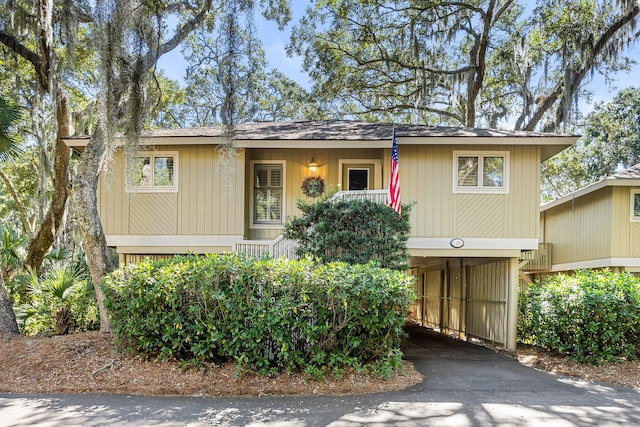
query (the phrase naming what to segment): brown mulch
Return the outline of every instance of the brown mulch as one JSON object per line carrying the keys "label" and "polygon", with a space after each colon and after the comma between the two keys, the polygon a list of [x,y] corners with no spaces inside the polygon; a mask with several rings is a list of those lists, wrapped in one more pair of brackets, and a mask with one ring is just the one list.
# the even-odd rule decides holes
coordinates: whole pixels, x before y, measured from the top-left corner
{"label": "brown mulch", "polygon": [[[211,364],[197,368],[183,369],[175,362],[148,361],[134,355],[125,355],[114,352],[111,336],[94,331],[72,335],[48,337],[0,336],[0,371],[3,379],[0,383],[0,392],[23,393],[103,393],[153,395],[228,396],[301,395],[334,395],[401,390],[422,381],[422,375],[408,362],[404,362],[403,369],[387,380],[351,372],[338,379],[328,375],[322,380],[309,379],[303,374],[282,374],[267,378],[248,372],[237,378],[234,363]],[[631,361],[605,364],[600,366],[580,364],[566,358],[521,345],[517,351],[509,354],[528,366],[562,375],[640,389],[640,361]]]}
{"label": "brown mulch", "polygon": [[369,393],[400,390],[422,381],[422,376],[409,362],[403,362],[402,370],[386,380],[354,372],[345,373],[340,379],[328,374],[321,380],[306,378],[304,374],[283,374],[266,378],[249,372],[237,378],[234,363],[211,364],[197,368],[181,369],[177,362],[146,361],[137,356],[116,353],[112,345],[112,337],[98,332],[88,332],[70,335],[49,337],[0,336],[0,370],[2,377],[0,392],[23,393],[102,393],[152,395],[229,396],[300,395],[337,395],[359,393]]}
{"label": "brown mulch", "polygon": [[516,358],[523,364],[541,370],[561,375],[589,381],[593,381],[623,386],[640,389],[640,360],[615,362],[609,362],[598,365],[578,363],[565,356],[556,355],[546,351],[540,350],[530,346],[523,345],[519,345],[516,352],[511,352],[510,355]]}

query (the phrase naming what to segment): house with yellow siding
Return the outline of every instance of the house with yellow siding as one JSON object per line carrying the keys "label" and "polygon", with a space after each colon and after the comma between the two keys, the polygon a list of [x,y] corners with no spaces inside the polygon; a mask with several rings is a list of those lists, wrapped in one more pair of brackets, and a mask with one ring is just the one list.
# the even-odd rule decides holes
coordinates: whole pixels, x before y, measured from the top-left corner
{"label": "house with yellow siding", "polygon": [[[351,121],[302,121],[296,122],[246,124],[237,126],[231,150],[221,127],[148,131],[143,136],[140,152],[128,159],[118,150],[109,169],[102,173],[98,190],[99,210],[108,245],[115,247],[123,264],[146,257],[164,257],[172,254],[241,251],[255,255],[292,256],[295,248],[281,237],[287,219],[298,214],[297,199],[313,199],[301,189],[307,177],[322,178],[327,192],[337,192],[334,197],[371,199],[385,204],[394,125]],[[417,277],[412,315],[419,323],[462,338],[477,338],[503,344],[507,348],[514,349],[519,265],[537,249],[541,240],[539,189],[541,162],[576,142],[577,136],[527,132],[453,128],[397,124],[395,128],[397,137],[402,203],[414,203],[410,216],[411,231],[408,242],[411,272]],[[89,137],[70,137],[65,140],[70,147],[82,149]]]}
{"label": "house with yellow siding", "polygon": [[640,273],[640,164],[601,179],[596,182],[563,197],[542,205],[540,209],[541,227],[543,231],[541,238],[548,251],[548,261],[543,265],[533,262],[523,268],[533,278],[540,278],[561,272],[565,273],[584,268],[608,268],[615,272],[627,271],[636,274]]}

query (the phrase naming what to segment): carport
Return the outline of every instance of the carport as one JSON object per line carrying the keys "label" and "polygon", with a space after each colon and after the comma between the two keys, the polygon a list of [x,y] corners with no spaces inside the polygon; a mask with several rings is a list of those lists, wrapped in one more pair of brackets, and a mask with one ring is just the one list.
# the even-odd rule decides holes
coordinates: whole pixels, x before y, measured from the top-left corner
{"label": "carport", "polygon": [[416,299],[411,309],[411,318],[423,326],[463,340],[479,339],[501,346],[508,350],[514,350],[516,346],[517,305],[519,284],[518,269],[518,258],[453,258],[413,257],[411,261],[411,273],[417,278],[414,287]]}

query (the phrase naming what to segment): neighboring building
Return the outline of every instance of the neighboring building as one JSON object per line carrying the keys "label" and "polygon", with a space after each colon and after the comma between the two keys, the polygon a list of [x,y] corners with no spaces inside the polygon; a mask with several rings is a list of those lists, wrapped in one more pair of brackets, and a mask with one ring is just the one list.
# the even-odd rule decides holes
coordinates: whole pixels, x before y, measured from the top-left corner
{"label": "neighboring building", "polygon": [[[301,183],[314,172],[323,179],[329,191],[342,189],[341,197],[366,197],[385,202],[392,142],[393,125],[345,121],[312,121],[240,125],[236,128],[235,153],[221,166],[222,128],[159,130],[144,134],[143,148],[134,159],[125,160],[121,151],[116,152],[113,163],[100,179],[99,210],[108,244],[116,249],[124,263],[146,256],[192,252],[246,251],[255,254],[290,255],[293,249],[280,238],[287,218],[298,214],[296,199],[304,198]],[[402,203],[414,203],[410,216],[411,231],[408,243],[411,270],[418,278],[413,316],[423,324],[464,337],[476,337],[504,344],[508,348],[514,348],[517,311],[518,267],[522,254],[537,249],[541,233],[539,217],[539,172],[541,162],[574,143],[577,136],[410,125],[396,125]],[[71,137],[65,140],[69,146],[80,149],[88,142],[88,137]]]}
{"label": "neighboring building", "polygon": [[640,163],[630,168],[607,177],[565,196],[541,206],[541,216],[542,240],[547,246],[548,258],[546,263],[532,262],[524,268],[531,277],[539,278],[561,272],[568,272],[584,268],[608,268],[615,272],[627,271],[640,274]]}

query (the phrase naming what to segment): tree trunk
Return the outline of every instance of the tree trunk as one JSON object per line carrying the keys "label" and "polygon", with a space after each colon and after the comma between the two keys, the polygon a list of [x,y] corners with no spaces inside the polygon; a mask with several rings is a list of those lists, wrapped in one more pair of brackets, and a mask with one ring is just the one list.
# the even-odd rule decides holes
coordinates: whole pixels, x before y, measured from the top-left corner
{"label": "tree trunk", "polygon": [[71,149],[63,142],[62,138],[70,135],[71,131],[67,96],[62,90],[56,89],[56,110],[57,132],[56,138],[53,181],[53,192],[50,206],[45,218],[28,247],[25,265],[39,271],[44,257],[49,250],[55,239],[55,234],[59,229],[65,210],[68,194],[68,179],[70,156]]}
{"label": "tree trunk", "polygon": [[11,301],[5,286],[3,275],[0,272],[0,334],[19,334],[19,332]]}
{"label": "tree trunk", "polygon": [[4,171],[0,170],[0,178],[5,184],[10,194],[13,199],[26,232],[26,233],[30,240],[34,238],[33,232],[22,203],[20,199],[14,186],[9,177]]}
{"label": "tree trunk", "polygon": [[107,142],[104,126],[99,122],[92,138],[82,153],[73,178],[71,196],[76,220],[81,230],[88,264],[96,296],[100,317],[100,330],[105,333],[111,332],[110,322],[104,304],[104,293],[101,287],[101,281],[103,277],[114,269],[109,253],[106,241],[97,210],[97,190],[98,178],[105,157]]}

